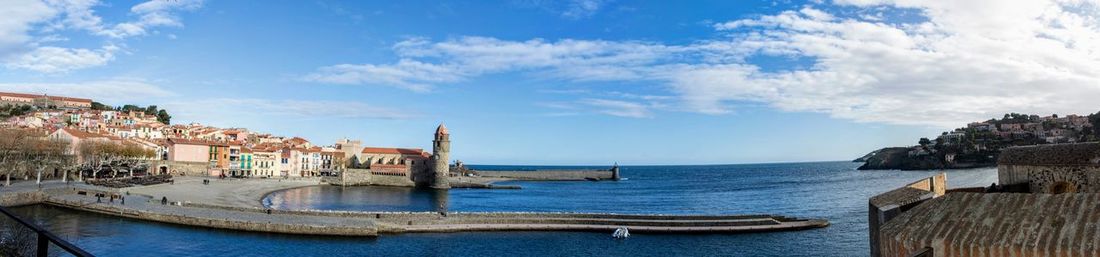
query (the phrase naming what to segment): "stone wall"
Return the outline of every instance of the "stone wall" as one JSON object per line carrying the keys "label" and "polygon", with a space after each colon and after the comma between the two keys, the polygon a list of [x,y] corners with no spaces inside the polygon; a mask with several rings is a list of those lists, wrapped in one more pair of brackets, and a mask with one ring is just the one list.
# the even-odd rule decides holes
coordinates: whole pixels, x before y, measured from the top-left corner
{"label": "stone wall", "polygon": [[165,213],[127,209],[109,205],[90,204],[54,198],[47,202],[48,204],[72,209],[145,220],[184,225],[245,231],[313,235],[367,236],[377,236],[376,225],[371,221],[365,221],[364,226],[354,227],[328,226],[319,226],[300,224],[261,222],[252,221],[244,219],[214,218],[195,217]]}
{"label": "stone wall", "polygon": [[1027,185],[1028,191],[1032,193],[1100,193],[1100,167],[1094,166],[1053,166],[1031,165],[998,165],[999,185]]}
{"label": "stone wall", "polygon": [[1079,143],[1075,144],[1058,144],[1009,148],[1004,150],[998,160],[998,181],[999,185],[1018,187],[1026,185],[1028,192],[1035,193],[1095,193],[1100,192],[1100,143]]}
{"label": "stone wall", "polygon": [[38,191],[33,191],[31,192],[7,192],[0,195],[0,206],[8,207],[17,206],[29,205],[36,204],[43,202],[46,198],[46,194],[42,192]]}
{"label": "stone wall", "polygon": [[942,196],[946,193],[946,174],[942,173],[937,175],[914,182],[903,187],[872,197],[869,201],[869,213],[868,221],[871,252],[871,256],[880,256],[879,241],[880,237],[880,230],[882,226],[892,219],[925,201]]}
{"label": "stone wall", "polygon": [[207,175],[209,168],[209,163],[197,162],[186,162],[162,160],[154,160],[149,162],[149,172],[153,174],[159,174],[161,167],[167,167],[171,175],[178,176],[182,175],[193,176],[202,176]]}
{"label": "stone wall", "polygon": [[1100,142],[1091,142],[1087,143],[1057,144],[1012,147],[1004,149],[998,157],[998,165],[1033,165],[1052,166],[1056,165],[1067,166],[1100,166]]}
{"label": "stone wall", "polygon": [[409,177],[405,176],[399,176],[377,175],[372,175],[370,183],[371,185],[388,186],[414,187],[415,185],[413,181]]}
{"label": "stone wall", "polygon": [[932,256],[1100,256],[1100,248],[1096,247],[1098,239],[1096,231],[1100,228],[1100,220],[1094,210],[1100,203],[1100,194],[1040,194],[1018,193],[951,193],[944,196],[927,201],[882,226],[878,256],[914,256],[918,253],[927,251]]}
{"label": "stone wall", "polygon": [[361,186],[370,185],[371,177],[370,171],[366,169],[346,169],[341,175],[338,179],[333,180],[332,185],[353,186]]}
{"label": "stone wall", "polygon": [[347,169],[341,176],[331,181],[330,184],[334,185],[351,186],[364,186],[368,185],[391,186],[396,186],[411,187],[416,185],[410,178],[410,176],[401,176],[379,175],[372,174],[370,170],[366,169]]}

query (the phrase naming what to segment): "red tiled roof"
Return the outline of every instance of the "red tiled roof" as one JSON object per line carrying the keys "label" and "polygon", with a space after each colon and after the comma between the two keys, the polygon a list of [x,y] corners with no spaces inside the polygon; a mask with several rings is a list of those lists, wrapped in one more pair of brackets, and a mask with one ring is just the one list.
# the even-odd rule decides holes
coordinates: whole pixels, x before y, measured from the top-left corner
{"label": "red tiled roof", "polygon": [[223,143],[207,141],[199,140],[192,140],[176,138],[171,138],[167,140],[172,144],[183,144],[196,145],[219,146],[227,146],[227,144]]}
{"label": "red tiled roof", "polygon": [[393,154],[416,155],[421,155],[425,152],[421,149],[417,148],[418,149],[402,148],[389,148],[369,147],[365,147],[360,153],[379,154]]}
{"label": "red tiled roof", "polygon": [[52,96],[41,95],[31,94],[18,93],[6,92],[0,92],[0,96],[18,97],[25,98],[39,98],[44,96],[51,100],[54,100],[78,102],[91,103],[92,101],[91,99],[77,98],[70,97]]}
{"label": "red tiled roof", "polygon": [[82,139],[99,137],[102,138],[108,138],[108,136],[97,134],[87,132],[67,127],[62,128],[65,132],[75,137]]}
{"label": "red tiled roof", "polygon": [[293,138],[285,140],[295,144],[301,144],[306,143],[309,141],[300,137],[295,137]]}

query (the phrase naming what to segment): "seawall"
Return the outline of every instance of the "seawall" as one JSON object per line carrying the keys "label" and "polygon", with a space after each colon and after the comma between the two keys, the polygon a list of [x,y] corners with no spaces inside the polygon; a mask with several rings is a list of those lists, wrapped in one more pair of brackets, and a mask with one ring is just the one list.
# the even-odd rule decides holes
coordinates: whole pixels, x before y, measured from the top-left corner
{"label": "seawall", "polygon": [[128,201],[124,204],[119,200],[97,202],[94,191],[68,188],[62,190],[27,192],[26,195],[40,195],[27,199],[36,200],[49,205],[128,218],[190,226],[258,232],[315,235],[360,236],[375,236],[381,233],[430,233],[480,231],[587,231],[610,232],[623,226],[636,233],[740,233],[794,230],[818,228],[828,226],[826,220],[800,219],[769,215],[656,215],[597,213],[495,212],[370,212],[303,210],[290,211],[273,209],[270,214],[263,208],[223,206],[191,203],[181,203],[177,205],[163,205],[154,199],[136,195],[127,196]]}
{"label": "seawall", "polygon": [[547,170],[525,171],[479,171],[475,171],[479,176],[489,178],[501,178],[515,180],[550,181],[579,181],[595,179],[602,180],[609,180],[613,179],[613,175],[611,171],[607,170]]}
{"label": "seawall", "polygon": [[67,196],[50,196],[43,203],[49,205],[128,218],[183,225],[245,231],[291,234],[348,236],[377,236],[377,226],[372,220],[325,217],[314,217],[282,214],[278,215],[259,212],[243,212],[226,209],[201,208],[170,205],[161,205],[143,197],[136,197],[125,205],[121,204],[120,200],[97,202],[94,197],[65,195]]}

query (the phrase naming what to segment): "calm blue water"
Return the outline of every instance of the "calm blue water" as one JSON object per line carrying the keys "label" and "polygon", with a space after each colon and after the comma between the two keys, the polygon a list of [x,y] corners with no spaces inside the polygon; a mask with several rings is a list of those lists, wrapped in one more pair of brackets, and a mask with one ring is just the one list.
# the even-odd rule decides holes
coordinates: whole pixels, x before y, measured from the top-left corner
{"label": "calm blue water", "polygon": [[[923,171],[856,171],[857,162],[692,166],[625,166],[621,171],[628,180],[616,182],[508,182],[524,187],[519,190],[454,189],[444,193],[427,190],[377,187],[339,187],[323,186],[294,189],[272,194],[266,201],[271,207],[287,209],[380,210],[435,210],[442,206],[450,211],[562,211],[640,213],[771,214],[828,219],[833,225],[823,229],[788,232],[722,235],[636,235],[626,240],[611,240],[608,233],[554,232],[420,234],[386,235],[376,238],[318,237],[251,233],[187,227],[139,221],[41,206],[17,208],[18,213],[29,216],[95,254],[109,256],[431,256],[531,255],[558,256],[865,256],[869,253],[866,226],[867,199],[871,196],[936,173]],[[996,180],[995,169],[948,171],[948,187],[986,186]]]}

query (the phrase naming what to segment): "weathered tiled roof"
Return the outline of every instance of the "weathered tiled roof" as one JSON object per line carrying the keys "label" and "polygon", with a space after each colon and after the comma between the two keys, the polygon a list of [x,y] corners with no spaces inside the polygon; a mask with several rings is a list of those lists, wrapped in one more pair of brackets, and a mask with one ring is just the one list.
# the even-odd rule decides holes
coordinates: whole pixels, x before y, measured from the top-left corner
{"label": "weathered tiled roof", "polygon": [[423,155],[424,151],[418,148],[414,149],[410,148],[392,148],[370,147],[365,147],[360,153],[373,154],[391,154],[414,155]]}
{"label": "weathered tiled roof", "polygon": [[1100,143],[1094,142],[1089,143],[1059,144],[1013,147],[1003,150],[998,159],[998,164],[1005,165],[1100,165]]}
{"label": "weathered tiled roof", "polygon": [[892,219],[881,227],[880,248],[883,256],[909,256],[913,251],[928,246],[932,247],[936,256],[955,256],[969,252],[984,252],[991,256],[1007,256],[1013,253],[1017,256],[1050,255],[1054,253],[1078,252],[1085,256],[1097,256],[1100,252],[1100,212],[1093,211],[1100,203],[1100,194],[1083,194],[963,193],[950,193],[944,196],[932,199]]}
{"label": "weathered tiled roof", "polygon": [[51,100],[69,101],[78,102],[84,102],[89,103],[93,101],[90,99],[69,97],[55,96],[51,96],[31,94],[18,93],[10,92],[0,92],[0,95],[5,96],[25,98],[37,98],[46,97]]}
{"label": "weathered tiled roof", "polygon": [[885,208],[889,206],[897,207],[928,199],[942,195],[946,188],[946,174],[941,173],[934,176],[919,180],[900,188],[896,189],[871,197],[869,203],[880,208]]}

